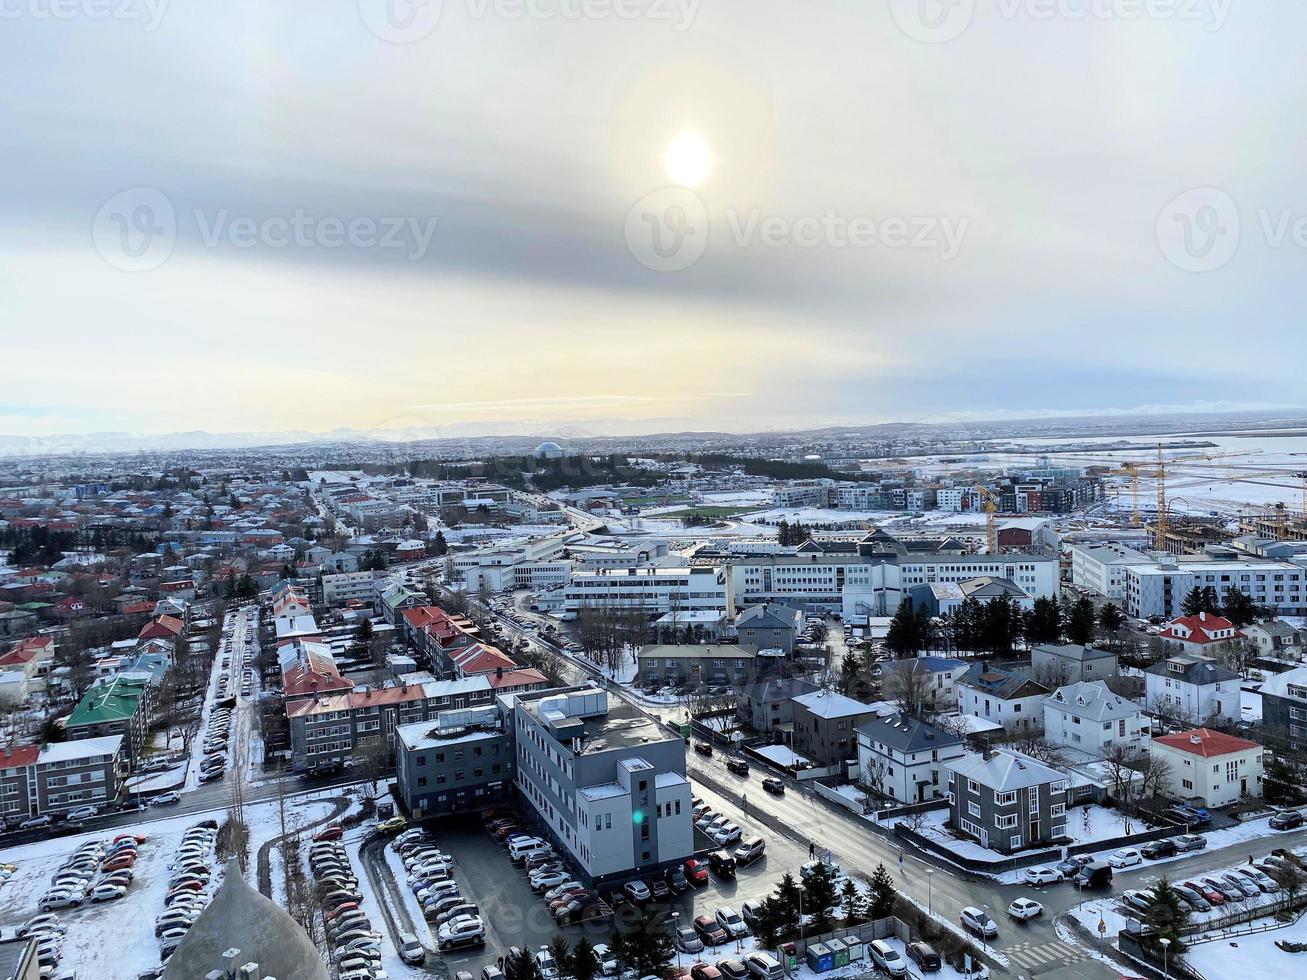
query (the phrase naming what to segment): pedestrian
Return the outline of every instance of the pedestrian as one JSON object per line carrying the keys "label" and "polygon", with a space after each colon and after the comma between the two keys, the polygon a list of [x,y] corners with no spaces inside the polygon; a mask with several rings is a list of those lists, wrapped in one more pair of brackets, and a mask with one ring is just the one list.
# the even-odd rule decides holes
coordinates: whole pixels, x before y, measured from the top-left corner
{"label": "pedestrian", "polygon": [[816,847],[815,840],[810,840],[809,849],[809,856],[811,860],[815,857]]}
{"label": "pedestrian", "polygon": [[1253,855],[1250,854],[1248,857],[1248,864],[1251,865],[1255,862],[1254,861]]}

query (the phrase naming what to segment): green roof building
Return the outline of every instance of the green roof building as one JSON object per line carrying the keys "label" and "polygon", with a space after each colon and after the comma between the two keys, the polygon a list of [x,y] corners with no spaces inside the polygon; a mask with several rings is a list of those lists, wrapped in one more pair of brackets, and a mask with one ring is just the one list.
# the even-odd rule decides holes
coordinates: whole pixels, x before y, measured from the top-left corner
{"label": "green roof building", "polygon": [[65,722],[65,729],[69,740],[99,737],[109,735],[123,735],[127,755],[133,767],[147,734],[153,698],[150,687],[144,680],[117,677],[105,683],[94,686],[85,693]]}

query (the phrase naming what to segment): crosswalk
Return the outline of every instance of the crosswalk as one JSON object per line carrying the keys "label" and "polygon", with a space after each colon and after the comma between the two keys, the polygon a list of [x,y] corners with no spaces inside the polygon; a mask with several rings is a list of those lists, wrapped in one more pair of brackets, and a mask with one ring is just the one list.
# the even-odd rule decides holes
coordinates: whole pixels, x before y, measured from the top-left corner
{"label": "crosswalk", "polygon": [[1040,972],[1041,969],[1051,969],[1074,964],[1085,958],[1075,947],[1059,941],[1042,944],[1021,943],[1002,949],[1010,961],[1015,966],[1032,973]]}

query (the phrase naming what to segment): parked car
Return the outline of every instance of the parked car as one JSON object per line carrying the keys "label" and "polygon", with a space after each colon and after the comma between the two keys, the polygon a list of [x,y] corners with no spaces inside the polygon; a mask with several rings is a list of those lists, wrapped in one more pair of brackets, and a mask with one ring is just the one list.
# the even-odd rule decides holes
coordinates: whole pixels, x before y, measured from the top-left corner
{"label": "parked car", "polygon": [[742,867],[750,865],[764,855],[767,844],[763,838],[758,837],[742,842],[736,849],[733,854],[738,866]]}
{"label": "parked car", "polygon": [[684,871],[681,867],[677,866],[667,870],[665,877],[666,882],[673,892],[680,893],[686,891],[691,887]]}
{"label": "parked car", "polygon": [[1062,880],[1062,873],[1055,868],[1047,867],[1035,867],[1026,869],[1023,876],[1026,884],[1035,887],[1041,887],[1046,884],[1056,883]]}
{"label": "parked car", "polygon": [[687,880],[693,885],[702,885],[707,883],[709,879],[708,867],[704,861],[692,858],[685,861],[683,866]]}
{"label": "parked car", "polygon": [[1187,880],[1183,883],[1184,887],[1191,889],[1197,892],[1210,903],[1215,906],[1223,905],[1225,902],[1225,896],[1220,890],[1200,881]]}
{"label": "parked car", "polygon": [[907,944],[906,950],[909,959],[916,963],[922,972],[930,972],[940,970],[942,966],[941,958],[937,951],[926,942],[918,941]]}
{"label": "parked car", "polygon": [[693,921],[693,927],[706,944],[715,946],[723,944],[729,941],[729,934],[717,921],[714,917],[706,915],[699,915]]}
{"label": "parked car", "polygon": [[729,906],[724,906],[716,909],[714,915],[717,922],[727,933],[730,938],[734,939],[743,938],[749,934],[749,928],[742,916]]}
{"label": "parked car", "polygon": [[1122,869],[1142,863],[1142,855],[1138,848],[1122,848],[1113,853],[1108,859],[1108,864],[1114,869]]}
{"label": "parked car", "polygon": [[1128,906],[1142,912],[1146,912],[1155,901],[1153,894],[1149,891],[1133,889],[1122,892],[1122,898]]}
{"label": "parked car", "polygon": [[998,936],[998,927],[992,918],[982,909],[973,906],[969,906],[962,909],[960,915],[960,921],[964,928],[983,937],[988,938]]}
{"label": "parked car", "polygon": [[895,948],[883,940],[872,940],[867,946],[868,955],[877,966],[893,977],[902,977],[907,975],[908,971],[907,964]]}
{"label": "parked car", "polygon": [[785,973],[779,961],[769,953],[760,951],[747,954],[742,960],[754,980],[781,980]]}
{"label": "parked car", "polygon": [[717,968],[723,980],[748,980],[750,973],[744,962],[740,959],[728,958],[717,962]]}
{"label": "parked car", "polygon": [[1093,856],[1087,855],[1077,855],[1066,858],[1064,861],[1058,863],[1055,867],[1062,875],[1064,879],[1070,880],[1078,873],[1080,869],[1094,860]]}
{"label": "parked car", "polygon": [[1173,840],[1163,839],[1144,844],[1140,849],[1142,856],[1151,860],[1172,856],[1177,853],[1177,846]]}
{"label": "parked car", "polygon": [[649,901],[652,895],[647,885],[641,880],[636,880],[628,882],[623,886],[623,890],[629,899],[634,902],[641,903]]}
{"label": "parked car", "polygon": [[1272,816],[1269,822],[1270,827],[1277,830],[1288,830],[1300,827],[1305,823],[1303,814],[1295,810],[1286,810]]}
{"label": "parked car", "polygon": [[1106,887],[1110,885],[1113,875],[1113,868],[1108,862],[1091,861],[1083,865],[1072,880],[1076,887],[1081,889]]}
{"label": "parked car", "polygon": [[715,850],[708,855],[708,863],[713,872],[722,877],[734,877],[736,873],[736,863],[734,858],[723,850]]}
{"label": "parked car", "polygon": [[1172,888],[1176,893],[1189,907],[1192,911],[1201,912],[1210,911],[1211,905],[1204,896],[1197,891],[1182,884],[1172,884]]}
{"label": "parked car", "polygon": [[1165,814],[1183,823],[1200,825],[1210,823],[1210,813],[1204,808],[1198,808],[1181,804],[1177,804],[1167,808]]}
{"label": "parked car", "polygon": [[704,951],[704,941],[693,926],[683,926],[678,928],[675,940],[676,946],[681,952],[696,953]]}
{"label": "parked car", "polygon": [[1180,853],[1204,849],[1207,845],[1207,840],[1203,835],[1197,834],[1181,835],[1173,839],[1177,852]]}

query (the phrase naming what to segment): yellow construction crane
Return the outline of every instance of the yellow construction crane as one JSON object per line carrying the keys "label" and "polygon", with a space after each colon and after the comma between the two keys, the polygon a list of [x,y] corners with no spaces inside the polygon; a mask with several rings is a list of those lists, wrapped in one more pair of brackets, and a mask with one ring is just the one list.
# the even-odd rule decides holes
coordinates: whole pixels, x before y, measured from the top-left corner
{"label": "yellow construction crane", "polygon": [[986,513],[986,539],[988,554],[998,554],[997,531],[995,515],[998,509],[995,495],[987,488],[978,485],[973,488],[982,496],[982,502],[981,509]]}

